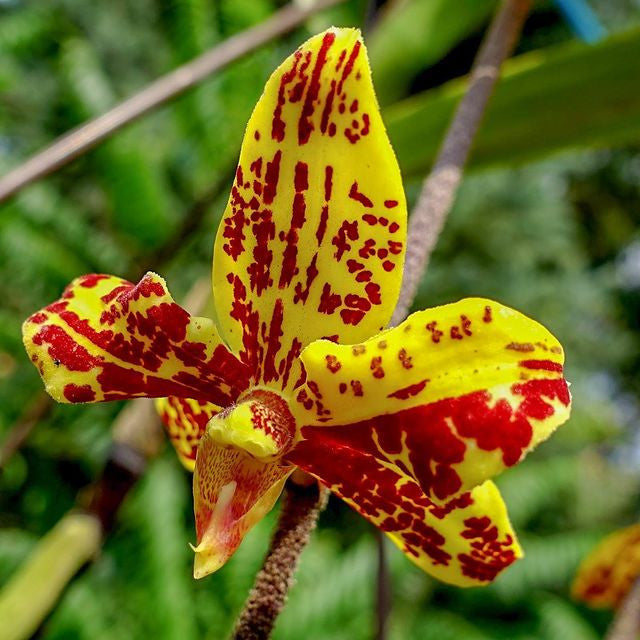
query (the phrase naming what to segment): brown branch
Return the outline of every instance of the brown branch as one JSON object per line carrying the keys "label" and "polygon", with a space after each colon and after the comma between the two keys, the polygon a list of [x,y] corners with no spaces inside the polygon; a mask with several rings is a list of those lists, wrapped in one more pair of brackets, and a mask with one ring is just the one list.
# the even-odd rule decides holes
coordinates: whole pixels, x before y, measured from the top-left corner
{"label": "brown branch", "polygon": [[640,579],[637,579],[621,604],[605,637],[605,640],[636,640],[640,634]]}
{"label": "brown branch", "polygon": [[288,591],[293,582],[300,555],[316,525],[318,516],[325,506],[328,498],[328,490],[320,487],[316,482],[306,486],[298,485],[290,481],[287,485],[282,508],[277,526],[262,568],[256,577],[253,588],[241,613],[232,636],[234,640],[264,640],[270,637],[275,621],[285,604]]}
{"label": "brown branch", "polygon": [[317,0],[305,6],[291,3],[275,13],[267,20],[230,38],[196,58],[155,81],[142,90],[105,113],[66,134],[10,172],[0,180],[0,203],[5,201],[27,185],[47,175],[71,161],[134,120],[192,88],[212,74],[239,58],[295,28],[310,16],[344,0]]}
{"label": "brown branch", "polygon": [[471,72],[468,89],[458,105],[432,170],[425,181],[409,222],[407,252],[405,262],[403,283],[398,302],[392,318],[392,325],[396,325],[406,317],[417,293],[419,285],[448,214],[452,206],[472,144],[499,76],[502,63],[511,54],[531,4],[531,0],[503,0],[482,43]]}

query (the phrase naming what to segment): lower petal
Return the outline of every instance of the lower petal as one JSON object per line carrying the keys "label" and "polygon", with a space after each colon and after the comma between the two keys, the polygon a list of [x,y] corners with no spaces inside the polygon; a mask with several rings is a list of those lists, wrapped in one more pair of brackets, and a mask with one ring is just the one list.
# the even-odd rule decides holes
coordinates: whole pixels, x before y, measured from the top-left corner
{"label": "lower petal", "polygon": [[195,547],[194,578],[201,578],[219,569],[233,554],[248,531],[271,510],[278,498],[287,478],[294,470],[293,466],[272,462],[259,461],[240,449],[218,445],[206,433],[200,441],[196,462],[193,488],[197,538],[197,546]]}
{"label": "lower petal", "polygon": [[340,445],[322,437],[325,429],[312,429],[309,438],[300,442],[286,457],[290,461],[317,478],[367,519],[387,534],[412,562],[437,579],[462,587],[485,585],[492,581],[504,569],[520,557],[522,553],[510,524],[504,503],[497,488],[489,481],[443,504],[436,504],[429,499],[415,480],[396,466],[383,464],[373,456],[351,447]]}
{"label": "lower petal", "polygon": [[206,426],[210,419],[220,411],[220,407],[213,404],[202,401],[171,396],[164,398],[156,399],[156,408],[179,458],[183,465],[190,471],[194,470],[198,445],[201,438],[205,432]]}

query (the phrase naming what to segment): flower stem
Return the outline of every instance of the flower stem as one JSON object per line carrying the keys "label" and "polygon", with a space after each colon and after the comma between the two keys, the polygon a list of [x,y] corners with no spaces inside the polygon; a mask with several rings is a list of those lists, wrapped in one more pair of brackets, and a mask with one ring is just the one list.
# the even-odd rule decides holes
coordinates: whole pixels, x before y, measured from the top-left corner
{"label": "flower stem", "polygon": [[531,4],[531,0],[503,0],[480,47],[471,72],[468,89],[458,105],[432,169],[425,181],[411,216],[408,231],[408,242],[402,287],[397,305],[391,322],[392,326],[399,324],[408,314],[431,255],[452,205],[476,134],[499,76],[502,63],[511,54]]}
{"label": "flower stem", "polygon": [[314,482],[310,485],[302,486],[289,481],[286,487],[283,503],[277,526],[262,568],[256,577],[253,588],[238,619],[232,636],[233,640],[263,640],[269,638],[277,617],[284,607],[289,589],[293,582],[300,555],[316,525],[319,514],[325,508],[329,491]]}
{"label": "flower stem", "polygon": [[606,635],[604,640],[636,640],[640,632],[640,579],[637,579],[620,606]]}

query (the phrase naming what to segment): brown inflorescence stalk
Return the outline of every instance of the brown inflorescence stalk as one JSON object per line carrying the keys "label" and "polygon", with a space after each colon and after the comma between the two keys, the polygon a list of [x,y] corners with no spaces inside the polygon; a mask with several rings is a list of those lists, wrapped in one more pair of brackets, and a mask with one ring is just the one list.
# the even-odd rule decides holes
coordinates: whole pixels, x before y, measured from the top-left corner
{"label": "brown inflorescence stalk", "polygon": [[269,638],[277,617],[284,607],[289,589],[292,585],[301,552],[308,542],[319,515],[326,505],[328,497],[328,490],[319,486],[316,482],[303,486],[289,481],[286,487],[283,503],[277,526],[262,568],[256,577],[253,588],[241,613],[232,636],[233,640],[264,640]]}
{"label": "brown inflorescence stalk", "polygon": [[635,582],[617,611],[613,621],[605,637],[605,640],[636,640],[640,634],[640,577]]}
{"label": "brown inflorescence stalk", "polygon": [[455,198],[474,139],[499,76],[502,63],[510,54],[514,47],[531,4],[531,0],[504,0],[495,16],[487,33],[484,38],[472,69],[468,88],[457,107],[431,172],[425,181],[409,222],[407,250],[402,287],[392,321],[393,326],[399,324],[408,314],[436,243]]}
{"label": "brown inflorescence stalk", "polygon": [[299,26],[308,18],[321,10],[334,5],[344,0],[317,0],[305,4],[293,2],[285,6],[263,22],[229,38],[200,56],[165,75],[102,115],[89,121],[61,137],[0,179],[0,203],[15,195],[19,190],[70,162],[136,119],[196,86],[212,74],[235,60]]}

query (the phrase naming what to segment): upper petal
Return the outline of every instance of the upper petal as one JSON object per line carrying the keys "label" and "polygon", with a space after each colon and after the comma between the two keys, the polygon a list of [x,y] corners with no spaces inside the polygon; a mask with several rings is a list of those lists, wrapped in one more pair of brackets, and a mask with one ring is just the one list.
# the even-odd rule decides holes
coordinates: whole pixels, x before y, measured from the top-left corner
{"label": "upper petal", "polygon": [[173,301],[162,278],[149,272],[137,285],[113,276],[94,274],[79,277],[69,285],[60,299],[28,318],[23,325],[23,338],[27,352],[42,376],[47,390],[54,399],[61,402],[92,402],[140,397],[158,397],[170,395],[223,405],[231,403],[249,384],[249,370],[223,344],[211,320],[192,316]]}
{"label": "upper petal", "polygon": [[286,457],[305,471],[315,476],[377,527],[384,531],[412,562],[439,580],[463,587],[484,585],[491,581],[522,554],[508,519],[506,508],[498,490],[490,481],[444,504],[437,505],[427,497],[419,485],[401,465],[382,461],[348,441],[348,427],[341,431],[306,427],[306,437]]}
{"label": "upper petal", "polygon": [[581,563],[572,586],[572,594],[574,598],[581,600],[594,607],[618,608],[640,575],[640,524],[635,524],[608,535]]}
{"label": "upper petal", "polygon": [[277,69],[268,82],[247,126],[231,196],[216,238],[214,257],[214,294],[222,335],[254,370],[257,380],[282,389],[299,380],[297,357],[304,346],[321,336],[344,342],[358,341],[382,329],[390,318],[400,286],[406,236],[406,205],[398,166],[378,110],[365,49],[358,31],[351,29],[332,29],[307,41]]}
{"label": "upper petal", "polygon": [[297,391],[295,411],[299,424],[325,425],[351,445],[370,453],[386,464],[400,462],[432,500],[444,500],[479,484],[522,459],[524,455],[568,418],[570,401],[567,384],[562,375],[563,353],[558,341],[542,326],[516,311],[489,300],[471,299],[413,314],[399,326],[356,346],[336,345],[323,340],[312,344],[300,355],[307,373],[306,383]]}

